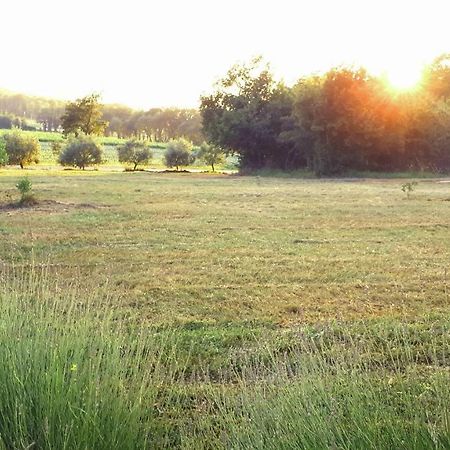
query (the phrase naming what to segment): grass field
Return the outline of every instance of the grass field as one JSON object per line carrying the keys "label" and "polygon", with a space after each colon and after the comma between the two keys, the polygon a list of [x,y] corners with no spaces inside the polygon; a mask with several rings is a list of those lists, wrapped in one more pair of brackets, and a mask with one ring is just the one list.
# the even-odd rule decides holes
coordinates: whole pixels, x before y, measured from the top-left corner
{"label": "grass field", "polygon": [[[363,180],[353,179],[327,180],[199,174],[86,172],[0,170],[0,271],[2,277],[0,334],[3,388],[0,400],[0,448],[24,448],[33,443],[38,448],[361,448],[448,448],[450,444],[449,396],[450,368],[450,184],[437,179],[421,179],[408,200],[400,188],[406,180],[392,179]],[[30,209],[7,206],[19,198],[14,186],[25,171],[30,177],[40,203]]]}

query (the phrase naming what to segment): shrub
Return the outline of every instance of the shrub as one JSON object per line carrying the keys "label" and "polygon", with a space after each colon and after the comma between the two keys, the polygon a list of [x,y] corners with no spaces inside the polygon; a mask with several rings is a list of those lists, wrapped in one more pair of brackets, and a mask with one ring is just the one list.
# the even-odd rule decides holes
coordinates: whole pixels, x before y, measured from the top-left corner
{"label": "shrub", "polygon": [[60,164],[64,166],[70,166],[77,167],[83,170],[88,166],[91,165],[101,164],[102,160],[102,149],[91,137],[79,137],[70,141],[60,155],[59,160]]}
{"label": "shrub", "polygon": [[152,154],[149,148],[145,143],[134,140],[130,140],[125,143],[117,148],[119,162],[133,164],[133,170],[134,172],[139,164],[147,164],[152,157]]}
{"label": "shrub", "polygon": [[22,177],[16,185],[16,187],[19,191],[21,195],[21,197],[19,203],[22,205],[29,205],[37,203],[36,199],[33,194],[32,191],[32,184],[31,180],[27,177]]}
{"label": "shrub", "polygon": [[413,182],[408,182],[402,185],[401,190],[405,193],[407,198],[409,199],[410,197],[410,195],[414,190],[418,183],[415,181],[411,181]]}
{"label": "shrub", "polygon": [[8,163],[14,165],[18,165],[22,168],[26,165],[32,163],[37,163],[39,160],[40,145],[38,139],[33,136],[25,134],[16,130],[11,133],[5,134],[4,139],[6,143],[6,152],[8,156]]}
{"label": "shrub", "polygon": [[168,145],[164,157],[166,166],[170,168],[175,167],[178,172],[180,166],[186,166],[192,163],[195,159],[192,153],[193,146],[191,142],[190,142],[185,139],[180,139],[176,140],[172,140]]}
{"label": "shrub", "polygon": [[0,166],[3,166],[7,164],[8,162],[8,156],[6,150],[6,144],[4,140],[0,136]]}

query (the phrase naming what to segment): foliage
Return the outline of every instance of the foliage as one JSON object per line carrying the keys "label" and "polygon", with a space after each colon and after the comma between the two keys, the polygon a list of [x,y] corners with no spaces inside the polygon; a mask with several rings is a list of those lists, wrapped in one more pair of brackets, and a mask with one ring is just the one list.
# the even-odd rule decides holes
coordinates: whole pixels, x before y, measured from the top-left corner
{"label": "foliage", "polygon": [[53,156],[59,159],[59,157],[62,151],[63,147],[62,143],[59,141],[55,141],[51,142],[51,151]]}
{"label": "foliage", "polygon": [[[152,108],[147,111],[134,110],[126,106],[117,104],[111,104],[102,106],[103,115],[101,119],[108,123],[104,133],[110,137],[123,138],[127,139],[132,138],[161,142],[167,142],[172,139],[183,137],[199,145],[204,139],[202,132],[201,118],[198,110],[194,109],[168,108]],[[20,94],[15,94],[0,90],[0,110],[6,113],[0,115],[0,128],[8,129],[14,126],[23,128],[29,119],[37,123],[44,132],[52,132],[59,131],[61,127],[61,120],[65,107],[65,102],[57,100]],[[49,136],[42,139],[52,138]]]}
{"label": "foliage", "polygon": [[197,155],[197,159],[199,159],[203,161],[207,164],[211,166],[213,172],[215,172],[215,165],[223,163],[225,159],[224,151],[219,147],[203,142]]}
{"label": "foliage", "polygon": [[186,166],[193,163],[195,158],[192,152],[193,148],[193,144],[185,139],[177,139],[169,142],[164,155],[164,159],[166,166],[170,168],[175,167],[178,172],[180,166]]}
{"label": "foliage", "polygon": [[0,166],[3,166],[7,164],[8,162],[8,155],[6,151],[6,143],[4,139],[0,136]]}
{"label": "foliage", "polygon": [[152,154],[147,144],[141,141],[134,140],[130,140],[125,143],[117,148],[118,156],[119,161],[123,163],[128,163],[133,164],[133,170],[134,172],[139,164],[148,164],[148,163],[152,156]]}
{"label": "foliage", "polygon": [[91,95],[75,100],[74,102],[70,102],[66,105],[64,114],[61,118],[61,127],[62,125],[64,135],[74,134],[76,138],[81,133],[89,136],[92,135],[102,135],[107,127],[107,123],[102,118],[103,113],[102,111],[103,107],[99,102],[99,94],[91,94]]}
{"label": "foliage", "polygon": [[204,132],[210,142],[223,148],[228,152],[238,154],[242,170],[269,169],[295,170],[305,168],[313,171],[318,175],[330,175],[353,171],[401,171],[414,170],[447,172],[450,167],[450,56],[445,54],[429,66],[421,87],[414,91],[394,94],[384,80],[370,75],[362,68],[335,67],[323,75],[316,75],[302,78],[290,89],[276,82],[266,66],[262,68],[258,59],[245,66],[234,66],[217,85],[214,93],[201,99],[201,110]]}
{"label": "foliage", "polygon": [[60,155],[59,161],[62,166],[73,166],[84,170],[86,166],[101,164],[102,160],[102,148],[91,138],[86,136],[71,139]]}
{"label": "foliage", "polygon": [[6,151],[8,155],[8,163],[12,165],[18,165],[22,168],[26,165],[33,163],[37,163],[39,159],[40,147],[39,141],[32,135],[26,134],[15,129],[13,132],[4,134],[3,138],[6,144]]}
{"label": "foliage", "polygon": [[201,110],[204,132],[208,141],[230,153],[236,152],[239,156],[242,168],[258,169],[267,166],[286,168],[291,158],[288,146],[278,138],[284,128],[284,124],[291,114],[292,101],[290,93],[284,85],[276,83],[267,66],[261,66],[261,58],[256,58],[247,66],[237,65],[230,69],[226,77],[219,81],[213,94],[201,97]]}
{"label": "foliage", "polygon": [[21,205],[30,204],[36,203],[36,200],[32,192],[32,184],[31,180],[27,177],[22,177],[16,185],[16,187],[19,191],[21,195],[20,202],[19,202]]}
{"label": "foliage", "polygon": [[415,181],[411,181],[413,182],[408,182],[403,184],[401,188],[404,193],[406,194],[407,198],[409,198],[411,193],[413,192],[418,183]]}

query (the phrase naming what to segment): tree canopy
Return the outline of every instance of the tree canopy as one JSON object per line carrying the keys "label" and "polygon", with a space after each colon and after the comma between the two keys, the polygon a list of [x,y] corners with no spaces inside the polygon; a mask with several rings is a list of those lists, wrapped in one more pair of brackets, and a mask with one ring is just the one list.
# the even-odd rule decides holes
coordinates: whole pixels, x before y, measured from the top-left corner
{"label": "tree canopy", "polygon": [[8,158],[8,163],[12,165],[18,165],[22,168],[26,165],[33,163],[37,163],[39,161],[40,145],[36,137],[24,134],[18,130],[14,130],[13,132],[5,134],[3,138],[5,142],[6,151]]}
{"label": "tree canopy", "polygon": [[186,166],[190,164],[195,160],[194,156],[192,152],[193,147],[192,143],[184,139],[177,139],[169,142],[165,151],[164,158],[166,166],[170,168],[175,167],[178,172],[180,166]]}
{"label": "tree canopy", "polygon": [[66,104],[64,115],[61,118],[61,127],[62,125],[64,135],[74,134],[77,138],[81,132],[82,133],[88,136],[93,135],[102,135],[107,127],[107,122],[102,119],[103,113],[102,106],[99,102],[99,94],[93,94]]}
{"label": "tree canopy", "polygon": [[291,89],[275,81],[267,66],[262,66],[260,60],[254,60],[248,65],[234,66],[216,86],[214,93],[202,97],[200,107],[205,135],[210,143],[238,155],[241,169],[273,168],[287,170],[307,168],[319,175],[342,173],[348,170],[450,170],[450,55],[444,55],[432,63],[425,73],[422,85],[410,92],[393,92],[384,80],[370,75],[362,68],[336,67],[321,75],[302,77]]}

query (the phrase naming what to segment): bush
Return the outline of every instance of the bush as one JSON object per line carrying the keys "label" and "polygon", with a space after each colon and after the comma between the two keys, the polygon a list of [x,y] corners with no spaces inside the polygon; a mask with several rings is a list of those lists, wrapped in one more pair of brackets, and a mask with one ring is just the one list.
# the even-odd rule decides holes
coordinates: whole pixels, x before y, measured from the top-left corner
{"label": "bush", "polygon": [[117,148],[119,162],[133,164],[133,170],[134,172],[139,164],[147,164],[152,157],[152,154],[149,148],[145,143],[134,140],[130,140],[125,143]]}
{"label": "bush", "polygon": [[180,166],[186,166],[194,162],[195,158],[192,152],[193,147],[192,143],[184,139],[170,141],[167,147],[164,157],[165,162],[166,166],[170,168],[175,167],[178,172]]}
{"label": "bush", "polygon": [[6,144],[4,140],[0,136],[0,166],[3,166],[7,164],[8,162],[8,156],[6,150]]}
{"label": "bush", "polygon": [[83,170],[88,166],[102,163],[102,149],[92,138],[86,137],[81,137],[71,140],[62,152],[59,158],[59,163],[64,166],[70,166],[77,167]]}
{"label": "bush", "polygon": [[8,156],[8,162],[12,165],[18,165],[22,168],[26,165],[32,163],[38,163],[39,159],[40,145],[38,139],[34,136],[25,134],[16,130],[14,132],[5,134],[4,138],[6,145],[6,152]]}
{"label": "bush", "polygon": [[16,185],[16,186],[19,191],[21,195],[21,197],[19,203],[22,205],[29,205],[37,203],[37,201],[34,196],[32,192],[32,184],[31,180],[27,177],[22,177],[19,181]]}

